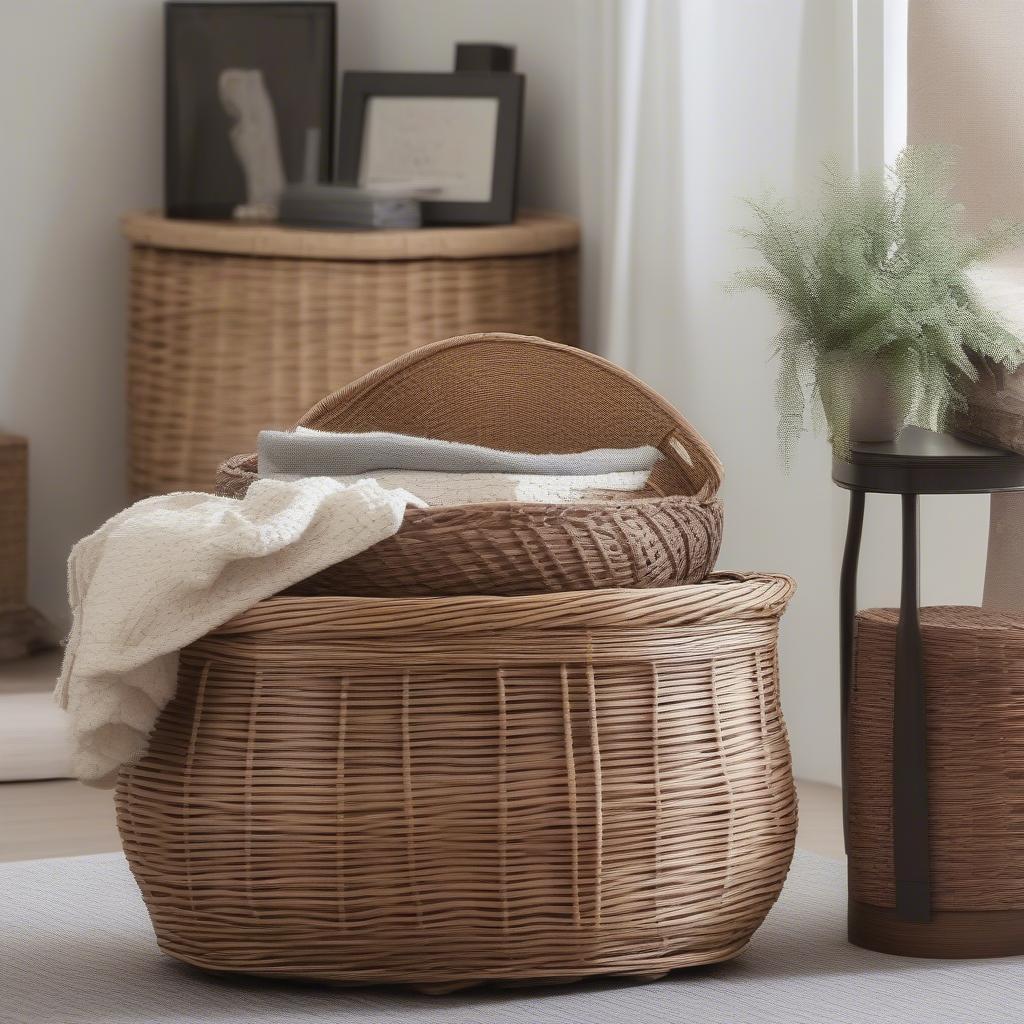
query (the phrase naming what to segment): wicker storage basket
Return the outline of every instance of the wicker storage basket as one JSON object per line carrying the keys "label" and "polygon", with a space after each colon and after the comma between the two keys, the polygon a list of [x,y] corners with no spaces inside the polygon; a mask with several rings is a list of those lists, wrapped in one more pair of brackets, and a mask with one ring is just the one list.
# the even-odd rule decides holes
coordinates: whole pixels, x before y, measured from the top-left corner
{"label": "wicker storage basket", "polygon": [[979,358],[977,365],[980,379],[970,387],[966,408],[956,423],[956,432],[962,436],[983,444],[1024,454],[1024,367],[1012,373],[1003,367]]}
{"label": "wicker storage basket", "polygon": [[1024,953],[1024,802],[1021,785],[1024,763],[1024,614],[1005,615],[977,607],[929,607],[921,609],[929,770],[932,919],[927,925],[896,921],[892,843],[892,752],[893,686],[898,609],[871,609],[857,616],[855,677],[849,714],[849,841],[851,937],[873,949],[919,956],[988,956]]}
{"label": "wicker storage basket", "polygon": [[264,601],[182,652],[178,693],[160,717],[144,758],[121,773],[115,801],[124,847],[165,952],[206,969],[356,983],[399,982],[442,987],[490,979],[558,979],[606,973],[650,973],[728,959],[742,950],[781,890],[794,846],[796,807],[787,738],[779,703],[776,629],[793,586],[785,577],[717,575],[706,584],[677,588],[517,597],[389,600],[336,597],[277,597]]}
{"label": "wicker storage basket", "polygon": [[[713,451],[677,411],[630,374],[595,355],[536,339],[502,334],[482,334],[446,340],[402,357],[321,401],[299,421],[302,426],[345,432],[387,430],[516,450],[540,452],[655,445],[667,456],[655,469],[646,495],[609,502],[563,505],[503,503],[407,511],[400,533],[308,580],[293,592],[378,596],[508,595],[619,587],[658,587],[702,580],[713,567],[721,543],[722,507],[717,495],[722,469]],[[218,493],[241,496],[257,475],[255,454],[228,460],[218,475]]]}
{"label": "wicker storage basket", "polygon": [[122,229],[132,243],[130,330],[127,368],[129,409],[130,485],[133,498],[177,490],[206,490],[219,462],[251,445],[260,427],[286,427],[327,390],[339,388],[402,353],[450,335],[487,330],[511,330],[576,344],[579,224],[568,218],[550,214],[525,214],[515,224],[495,227],[428,228],[417,231],[331,232],[276,226],[174,220],[140,213],[124,218]]}

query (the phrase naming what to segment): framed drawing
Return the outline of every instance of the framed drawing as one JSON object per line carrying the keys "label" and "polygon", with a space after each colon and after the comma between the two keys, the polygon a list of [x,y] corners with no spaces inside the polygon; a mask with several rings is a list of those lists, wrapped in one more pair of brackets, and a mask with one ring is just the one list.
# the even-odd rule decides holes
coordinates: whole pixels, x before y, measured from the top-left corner
{"label": "framed drawing", "polygon": [[320,133],[320,180],[330,180],[332,169],[335,75],[335,3],[268,2],[234,3],[170,2],[165,5],[165,206],[168,217],[226,218],[252,198],[239,152],[238,123],[244,114],[249,145],[275,150],[263,164],[270,167],[272,184],[301,180],[309,130]]}
{"label": "framed drawing", "polygon": [[455,224],[509,223],[515,218],[524,79],[517,73],[390,73],[346,72],[343,81],[337,164],[339,180],[366,188],[416,191],[423,199],[424,223]]}

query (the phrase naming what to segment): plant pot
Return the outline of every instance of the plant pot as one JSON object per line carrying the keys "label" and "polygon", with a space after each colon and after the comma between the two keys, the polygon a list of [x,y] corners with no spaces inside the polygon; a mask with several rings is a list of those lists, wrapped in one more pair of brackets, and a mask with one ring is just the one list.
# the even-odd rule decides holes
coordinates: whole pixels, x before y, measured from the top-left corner
{"label": "plant pot", "polygon": [[892,383],[883,370],[873,364],[855,368],[851,376],[851,405],[849,431],[850,443],[882,443],[894,440],[903,425],[902,418]]}

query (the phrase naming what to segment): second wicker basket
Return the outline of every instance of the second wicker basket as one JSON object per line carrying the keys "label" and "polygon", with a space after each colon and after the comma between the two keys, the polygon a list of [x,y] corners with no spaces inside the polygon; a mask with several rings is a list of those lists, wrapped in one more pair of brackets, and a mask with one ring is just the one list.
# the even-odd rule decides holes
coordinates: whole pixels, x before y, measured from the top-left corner
{"label": "second wicker basket", "polygon": [[[618,501],[567,505],[507,503],[409,510],[398,534],[306,581],[292,593],[398,597],[486,594],[507,595],[614,588],[660,587],[701,581],[714,566],[722,537],[722,505],[717,496],[723,470],[714,452],[678,411],[632,375],[593,354],[538,339],[505,334],[477,334],[443,341],[405,355],[322,400],[299,421],[300,426],[340,432],[392,431],[511,450],[543,452],[654,445],[664,453],[644,493]],[[257,476],[256,455],[243,455],[225,462],[218,476],[218,493],[240,497]]]}

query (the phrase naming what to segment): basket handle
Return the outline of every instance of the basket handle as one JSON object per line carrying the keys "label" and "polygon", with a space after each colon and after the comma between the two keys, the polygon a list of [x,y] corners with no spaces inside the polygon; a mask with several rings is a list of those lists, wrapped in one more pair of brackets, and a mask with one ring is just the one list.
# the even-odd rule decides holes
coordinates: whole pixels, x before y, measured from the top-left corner
{"label": "basket handle", "polygon": [[383,430],[521,451],[569,451],[603,447],[627,448],[647,444],[657,446],[686,481],[687,493],[713,497],[722,483],[722,466],[712,449],[687,420],[663,398],[627,371],[592,353],[539,339],[510,334],[484,333],[452,338],[413,350],[321,400],[298,421],[299,426],[342,432]]}

